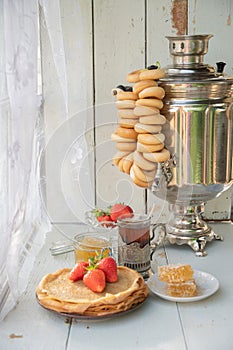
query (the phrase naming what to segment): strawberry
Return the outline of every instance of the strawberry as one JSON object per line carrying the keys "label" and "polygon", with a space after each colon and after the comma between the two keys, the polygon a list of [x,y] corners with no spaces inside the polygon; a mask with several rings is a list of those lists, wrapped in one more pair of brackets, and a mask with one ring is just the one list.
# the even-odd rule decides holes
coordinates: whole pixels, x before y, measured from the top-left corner
{"label": "strawberry", "polygon": [[95,268],[92,268],[88,270],[88,272],[84,275],[83,280],[84,284],[90,289],[94,292],[103,292],[104,288],[105,290],[106,282],[105,275],[103,271],[99,269]]}
{"label": "strawberry", "polygon": [[98,222],[100,222],[102,226],[110,227],[113,225],[110,223],[107,222],[112,222],[112,220],[110,216],[110,212],[109,209],[104,210],[100,209],[94,209],[92,212],[95,216]]}
{"label": "strawberry", "polygon": [[98,216],[97,219],[99,222],[107,222],[111,221],[112,223],[112,220],[110,216],[110,215],[103,214],[105,215]]}
{"label": "strawberry", "polygon": [[78,262],[73,268],[70,272],[68,277],[71,281],[76,282],[74,281],[82,280],[84,275],[86,271],[86,267],[89,265],[88,262]]}
{"label": "strawberry", "polygon": [[109,257],[102,258],[97,264],[98,269],[102,270],[104,272],[105,276],[107,282],[116,282],[118,279],[117,270],[117,266],[116,262],[113,257],[107,256]]}
{"label": "strawberry", "polygon": [[123,203],[117,203],[112,206],[110,210],[110,216],[112,220],[112,221],[116,222],[119,216],[124,215],[129,215],[129,218],[133,212],[133,210],[130,206],[122,204]]}

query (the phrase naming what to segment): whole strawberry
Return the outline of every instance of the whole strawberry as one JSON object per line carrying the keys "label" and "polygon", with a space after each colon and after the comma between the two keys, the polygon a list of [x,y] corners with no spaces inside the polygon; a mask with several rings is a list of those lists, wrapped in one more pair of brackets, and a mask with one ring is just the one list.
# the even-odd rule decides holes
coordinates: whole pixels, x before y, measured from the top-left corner
{"label": "whole strawberry", "polygon": [[112,206],[110,210],[110,216],[112,220],[112,221],[116,222],[119,216],[123,215],[127,215],[131,216],[132,212],[133,214],[133,210],[130,206],[122,204],[123,203],[117,203]]}
{"label": "whole strawberry", "polygon": [[69,274],[68,277],[71,281],[76,282],[74,281],[82,280],[86,271],[86,267],[89,265],[88,262],[78,262],[72,269]]}
{"label": "whole strawberry", "polygon": [[92,212],[96,218],[98,222],[100,222],[102,226],[110,227],[112,226],[111,221],[112,223],[112,220],[110,216],[110,212],[109,208],[105,210],[99,209],[94,209]]}
{"label": "whole strawberry", "polygon": [[107,256],[109,257],[102,258],[97,264],[98,269],[102,270],[104,272],[105,276],[107,282],[116,282],[118,279],[117,270],[117,266],[116,262],[113,257]]}
{"label": "whole strawberry", "polygon": [[111,215],[102,214],[104,215],[98,216],[97,217],[98,222],[101,222],[103,226],[104,225],[108,226],[112,225],[107,222],[112,222],[112,220],[110,216]]}
{"label": "whole strawberry", "polygon": [[104,288],[105,290],[106,282],[105,275],[103,271],[99,269],[93,268],[95,269],[91,269],[84,275],[83,280],[84,284],[90,289],[94,292],[99,292],[97,293],[103,292]]}

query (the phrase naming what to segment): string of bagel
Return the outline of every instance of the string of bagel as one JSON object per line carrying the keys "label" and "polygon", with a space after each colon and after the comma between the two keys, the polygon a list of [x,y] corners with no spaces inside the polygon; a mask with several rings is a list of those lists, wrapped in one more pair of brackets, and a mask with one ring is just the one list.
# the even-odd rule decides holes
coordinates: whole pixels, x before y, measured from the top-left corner
{"label": "string of bagel", "polygon": [[165,95],[165,91],[158,83],[159,79],[163,78],[165,74],[164,70],[160,68],[159,64],[150,66],[145,69],[140,69],[127,74],[126,79],[132,86],[119,85],[111,91],[116,98],[115,106],[116,104],[118,119],[118,126],[114,133],[112,133],[111,138],[116,144],[117,151],[112,160],[114,165],[121,171],[129,175],[133,182],[138,186],[144,188],[149,188],[153,183],[158,167],[158,163],[164,162],[170,158],[170,153],[164,146],[165,136],[161,131],[167,119],[160,112],[163,107],[163,99]]}

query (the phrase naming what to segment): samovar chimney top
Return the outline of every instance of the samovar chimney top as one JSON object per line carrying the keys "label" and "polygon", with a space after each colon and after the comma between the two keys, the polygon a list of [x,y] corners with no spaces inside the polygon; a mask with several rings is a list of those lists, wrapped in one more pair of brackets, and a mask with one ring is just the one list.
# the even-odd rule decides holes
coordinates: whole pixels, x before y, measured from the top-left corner
{"label": "samovar chimney top", "polygon": [[210,34],[202,35],[192,35],[170,36],[165,37],[169,40],[169,50],[171,55],[173,59],[173,66],[188,66],[192,65],[203,64],[204,60],[204,56],[208,51],[208,45],[209,39],[214,36]]}

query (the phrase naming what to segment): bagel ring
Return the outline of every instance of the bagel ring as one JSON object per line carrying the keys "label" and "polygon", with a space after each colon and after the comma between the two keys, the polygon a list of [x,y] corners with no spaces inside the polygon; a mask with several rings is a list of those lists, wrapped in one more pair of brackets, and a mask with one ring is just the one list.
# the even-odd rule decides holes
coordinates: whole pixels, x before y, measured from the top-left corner
{"label": "bagel ring", "polygon": [[[126,143],[131,142],[129,143],[134,142],[135,142],[135,138],[123,137],[118,134],[115,132],[116,133],[112,133],[111,136],[111,140],[115,142],[128,142]],[[134,129],[129,129],[132,130]]]}
{"label": "bagel ring", "polygon": [[158,113],[158,114],[151,115],[145,116],[143,116],[139,118],[139,122],[143,124],[156,125],[161,125],[165,124],[166,120],[166,118],[162,115]]}
{"label": "bagel ring", "polygon": [[136,100],[138,99],[138,95],[134,92],[130,91],[124,91],[120,90],[122,91],[118,91],[117,95],[117,99],[120,100]]}
{"label": "bagel ring", "polygon": [[131,139],[136,140],[137,138],[138,133],[133,129],[135,128],[128,128],[122,127],[118,127],[116,131],[116,134],[123,138],[127,138]]}
{"label": "bagel ring", "polygon": [[141,105],[139,106],[144,106],[156,108],[161,109],[163,108],[163,102],[161,100],[154,98],[145,98],[143,99],[138,99],[136,102],[136,106]]}
{"label": "bagel ring", "polygon": [[115,103],[116,107],[119,109],[133,109],[135,106],[135,101],[133,100],[117,100]]}
{"label": "bagel ring", "polygon": [[149,182],[146,182],[142,181],[136,177],[136,176],[133,170],[133,167],[131,167],[130,172],[130,176],[135,184],[140,187],[145,188],[146,188],[150,187],[153,183],[153,181]]}
{"label": "bagel ring", "polygon": [[138,137],[138,142],[144,145],[156,145],[160,144],[164,142],[165,138],[164,134],[160,133],[161,134],[139,134]]}
{"label": "bagel ring", "polygon": [[165,75],[165,71],[163,69],[159,69],[160,68],[156,69],[147,69],[142,71],[139,75],[139,79],[142,80],[158,80],[164,77]]}
{"label": "bagel ring", "polygon": [[137,142],[137,146],[136,148],[138,152],[147,153],[156,152],[162,150],[164,148],[164,144],[162,143],[149,145],[147,144],[143,144],[139,142]]}
{"label": "bagel ring", "polygon": [[154,161],[159,163],[167,161],[170,157],[170,152],[166,149],[165,148],[160,151],[161,152],[144,153],[143,154],[144,158],[150,161]]}
{"label": "bagel ring", "polygon": [[146,134],[150,133],[152,134],[156,134],[160,132],[162,128],[160,125],[152,125],[146,124],[139,123],[135,124],[134,128],[137,133],[142,134]]}
{"label": "bagel ring", "polygon": [[149,171],[143,170],[134,162],[132,166],[135,176],[140,180],[146,182],[150,182],[154,180],[157,168],[157,165],[154,170]]}
{"label": "bagel ring", "polygon": [[144,170],[151,171],[155,169],[157,165],[156,164],[153,160],[153,162],[148,160],[144,158],[143,154],[138,152],[139,151],[135,151],[134,154],[134,161],[140,168]]}
{"label": "bagel ring", "polygon": [[124,158],[121,158],[119,162],[118,163],[118,167],[121,172],[123,172],[123,164]]}
{"label": "bagel ring", "polygon": [[130,154],[129,152],[123,151],[119,151],[113,156],[112,160],[114,165],[118,166],[119,161],[124,157]]}
{"label": "bagel ring", "polygon": [[140,73],[141,73],[145,70],[143,69],[139,69],[127,74],[126,80],[131,83],[135,83],[139,81],[140,79]]}
{"label": "bagel ring", "polygon": [[130,170],[133,163],[133,152],[130,153],[130,154],[123,158],[122,166],[124,174],[125,173],[130,174]]}
{"label": "bagel ring", "polygon": [[152,80],[143,80],[145,81],[140,81],[134,84],[133,89],[133,93],[134,91],[137,95],[138,94],[143,90],[146,88],[150,87],[154,87],[158,86],[158,83],[156,81]]}
{"label": "bagel ring", "polygon": [[[154,97],[159,99],[163,99],[165,95],[165,91],[162,87],[156,86],[158,87],[154,86],[156,87],[148,87],[143,90],[139,93],[139,98],[141,99],[150,97]],[[120,92],[119,93],[120,95]]]}
{"label": "bagel ring", "polygon": [[131,128],[134,129],[135,124],[139,121],[136,119],[132,119],[124,118],[126,119],[120,118],[118,121],[118,125],[121,127],[127,128]]}
{"label": "bagel ring", "polygon": [[120,142],[116,142],[116,148],[121,151],[130,152],[132,152],[136,150],[137,146],[137,142],[129,142],[131,143],[124,142],[126,143]]}
{"label": "bagel ring", "polygon": [[160,112],[161,111],[157,108],[150,107],[146,106],[136,105],[134,109],[134,114],[140,117],[141,116],[145,116],[155,114],[159,114]]}
{"label": "bagel ring", "polygon": [[136,119],[140,118],[138,116],[134,114],[134,109],[118,109],[117,114],[120,118]]}

